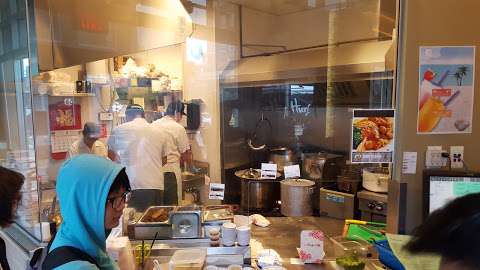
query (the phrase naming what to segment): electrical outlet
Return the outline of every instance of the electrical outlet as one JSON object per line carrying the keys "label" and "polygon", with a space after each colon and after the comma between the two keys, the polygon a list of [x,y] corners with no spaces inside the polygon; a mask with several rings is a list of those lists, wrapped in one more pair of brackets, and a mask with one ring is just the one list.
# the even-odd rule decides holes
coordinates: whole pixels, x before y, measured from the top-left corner
{"label": "electrical outlet", "polygon": [[99,115],[99,119],[102,121],[112,121],[113,119],[113,113],[107,112],[100,112]]}
{"label": "electrical outlet", "polygon": [[442,157],[443,150],[434,149],[434,150],[429,149],[426,153],[425,166],[428,168],[440,168],[446,165],[445,158]]}
{"label": "electrical outlet", "polygon": [[451,168],[460,169],[458,168],[463,168],[464,164],[464,160],[463,162],[464,156],[464,146],[451,146],[450,149],[450,154]]}

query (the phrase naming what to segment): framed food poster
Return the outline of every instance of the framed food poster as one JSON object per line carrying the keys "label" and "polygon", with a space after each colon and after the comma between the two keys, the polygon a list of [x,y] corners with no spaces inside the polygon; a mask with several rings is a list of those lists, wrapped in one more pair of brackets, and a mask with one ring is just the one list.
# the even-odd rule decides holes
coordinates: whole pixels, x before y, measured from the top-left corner
{"label": "framed food poster", "polygon": [[417,129],[417,134],[441,134],[472,133],[472,123],[474,92],[474,72],[475,50],[475,46],[425,46],[420,48],[419,59],[419,87]]}
{"label": "framed food poster", "polygon": [[394,127],[394,121],[395,111],[392,109],[363,109],[359,110],[353,110],[351,150],[351,163],[390,163],[393,161],[394,141],[395,130]]}

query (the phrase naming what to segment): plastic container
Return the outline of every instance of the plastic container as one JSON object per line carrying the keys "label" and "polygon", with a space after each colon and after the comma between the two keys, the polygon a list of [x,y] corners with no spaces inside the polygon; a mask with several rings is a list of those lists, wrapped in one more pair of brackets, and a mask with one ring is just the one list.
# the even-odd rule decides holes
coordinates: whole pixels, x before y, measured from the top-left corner
{"label": "plastic container", "polygon": [[206,249],[186,249],[184,250],[177,250],[173,255],[169,263],[169,270],[186,270],[188,269],[193,270],[202,270],[203,266],[205,262],[206,254]]}
{"label": "plastic container", "polygon": [[376,241],[382,241],[386,239],[386,236],[379,231],[381,230],[385,230],[386,226],[374,226],[354,224],[349,224],[349,225],[347,233],[346,238],[350,240],[360,240],[367,241],[371,243],[375,242]]}
{"label": "plastic container", "polygon": [[350,240],[342,236],[338,236],[330,238],[333,244],[334,250],[334,256],[339,257],[351,254],[355,254],[360,257],[367,258],[373,258],[378,255],[375,250],[372,244],[366,241],[360,240]]}
{"label": "plastic container", "polygon": [[379,255],[379,258],[382,263],[386,266],[393,270],[405,270],[404,266],[401,263],[394,254],[389,245],[387,240],[385,240],[381,241],[375,242],[375,247]]}

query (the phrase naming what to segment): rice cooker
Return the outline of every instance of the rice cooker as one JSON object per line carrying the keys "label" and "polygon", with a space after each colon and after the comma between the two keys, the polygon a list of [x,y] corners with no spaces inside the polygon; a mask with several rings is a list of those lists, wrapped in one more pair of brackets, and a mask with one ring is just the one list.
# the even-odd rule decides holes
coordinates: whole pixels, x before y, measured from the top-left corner
{"label": "rice cooker", "polygon": [[384,167],[367,167],[362,170],[363,178],[362,186],[366,189],[370,191],[384,193],[388,193],[388,185],[390,178],[390,173],[388,168]]}

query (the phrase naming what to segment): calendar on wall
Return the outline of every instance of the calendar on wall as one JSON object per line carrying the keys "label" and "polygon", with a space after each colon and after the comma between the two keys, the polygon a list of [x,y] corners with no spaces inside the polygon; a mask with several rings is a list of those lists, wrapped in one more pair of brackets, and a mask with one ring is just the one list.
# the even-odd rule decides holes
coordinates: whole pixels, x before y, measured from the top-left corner
{"label": "calendar on wall", "polygon": [[49,117],[50,131],[51,153],[52,159],[59,160],[65,159],[68,151],[73,142],[81,138],[81,132],[82,128],[81,121],[81,108],[79,104],[68,104],[60,102],[60,103],[49,105]]}
{"label": "calendar on wall", "polygon": [[65,130],[61,131],[52,131],[50,136],[51,140],[51,152],[52,154],[59,153],[63,153],[68,152],[68,151],[70,147],[76,140],[80,139],[82,135],[81,134],[82,130]]}

